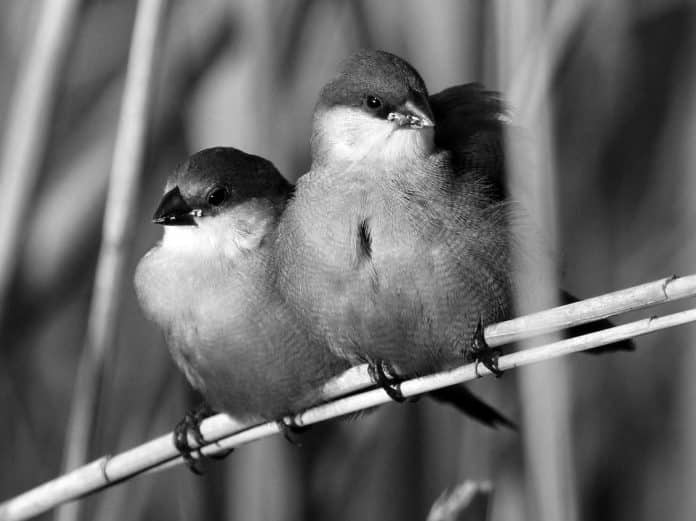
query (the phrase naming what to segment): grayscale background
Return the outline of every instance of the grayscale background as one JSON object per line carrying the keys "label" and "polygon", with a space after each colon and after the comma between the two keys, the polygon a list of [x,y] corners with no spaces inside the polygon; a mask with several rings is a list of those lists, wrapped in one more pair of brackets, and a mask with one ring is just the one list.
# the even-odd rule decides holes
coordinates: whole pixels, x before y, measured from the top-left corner
{"label": "grayscale background", "polygon": [[[532,42],[542,36],[560,2],[501,0],[436,1],[200,0],[171,2],[156,75],[155,98],[126,282],[119,305],[116,343],[107,360],[89,458],[124,450],[168,431],[196,401],[170,359],[160,331],[140,314],[131,282],[135,263],[159,239],[162,229],[150,222],[168,172],[193,152],[212,145],[232,146],[270,158],[292,181],[308,169],[310,115],[319,90],[348,53],[363,46],[384,49],[405,57],[421,72],[431,92],[474,80],[504,92],[525,52],[504,54],[506,38]],[[696,2],[615,0],[587,2],[560,35],[549,35],[556,57],[550,72],[551,115],[563,286],[583,298],[671,275],[696,272]],[[105,197],[136,3],[132,0],[83,1],[50,116],[46,147],[36,151],[41,169],[27,208],[0,331],[0,501],[60,474],[67,424],[84,337],[101,234]],[[183,467],[135,479],[86,499],[82,517],[98,521],[137,520],[424,520],[435,498],[465,480],[490,481],[494,487],[487,514],[460,519],[534,520],[530,488],[545,485],[531,480],[524,432],[492,431],[443,406],[424,402],[387,406],[358,420],[315,426],[293,447],[280,436],[245,446],[198,478]],[[686,326],[637,339],[637,352],[597,358],[574,355],[563,359],[569,385],[560,391],[550,382],[535,400],[562,393],[570,423],[568,481],[574,485],[578,519],[602,521],[694,520],[696,511],[696,328]],[[18,72],[27,59],[42,1],[0,2],[0,132],[8,134],[7,117]],[[518,373],[511,371],[498,380],[486,377],[471,388],[520,423],[525,405],[518,397]],[[542,21],[538,29],[524,33],[531,15]],[[552,424],[557,418],[539,417],[527,421]]]}

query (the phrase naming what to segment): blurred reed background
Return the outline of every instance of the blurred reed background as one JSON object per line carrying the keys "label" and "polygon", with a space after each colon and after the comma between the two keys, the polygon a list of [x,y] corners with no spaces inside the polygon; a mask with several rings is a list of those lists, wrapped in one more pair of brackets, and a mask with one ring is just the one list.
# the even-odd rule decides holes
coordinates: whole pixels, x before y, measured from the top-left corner
{"label": "blurred reed background", "polygon": [[[135,263],[162,233],[150,220],[168,172],[192,153],[207,146],[228,145],[268,157],[292,180],[307,170],[311,112],[319,89],[349,52],[363,46],[385,49],[407,58],[422,74],[432,93],[455,83],[478,81],[506,93],[545,149],[554,222],[541,223],[557,240],[563,286],[582,298],[676,273],[696,272],[693,224],[696,220],[696,3],[687,1],[617,0],[611,2],[417,1],[201,0],[171,2],[154,73],[154,94],[134,226],[115,327],[116,340],[107,357],[88,457],[118,452],[171,429],[194,400],[170,359],[159,331],[141,316],[131,283]],[[696,510],[696,404],[694,327],[639,338],[637,353],[599,358],[580,356],[565,358],[561,372],[507,374],[500,380],[484,379],[471,387],[523,424],[521,434],[488,430],[447,408],[427,403],[388,406],[359,420],[313,427],[295,448],[279,437],[241,448],[201,479],[182,468],[140,477],[87,499],[81,512],[82,519],[421,520],[441,492],[465,480],[490,481],[495,487],[487,518],[502,521],[545,519],[555,510],[536,503],[556,502],[565,519],[652,520],[668,513],[673,520],[693,520]],[[18,240],[3,238],[9,269],[7,293],[1,303],[0,404],[4,426],[0,431],[0,499],[8,498],[60,473],[77,368],[84,342],[136,1],[77,1],[64,52],[51,59],[57,75],[37,120],[42,135],[29,148],[37,179],[26,178],[26,212],[2,192],[5,219],[19,218]],[[17,131],[17,81],[37,37],[41,1],[0,2],[0,114],[5,146]],[[555,466],[563,471],[558,483],[538,469]],[[5,185],[20,168],[1,171]],[[550,395],[559,398],[553,407],[542,406]],[[540,436],[538,425],[551,426]]]}

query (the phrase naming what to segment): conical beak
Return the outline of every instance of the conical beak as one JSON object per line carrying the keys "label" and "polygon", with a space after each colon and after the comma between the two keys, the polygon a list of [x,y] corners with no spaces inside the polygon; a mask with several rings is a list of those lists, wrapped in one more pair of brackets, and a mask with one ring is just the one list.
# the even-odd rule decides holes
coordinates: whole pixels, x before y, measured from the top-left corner
{"label": "conical beak", "polygon": [[176,185],[172,190],[168,191],[163,197],[158,207],[153,216],[153,222],[157,224],[168,225],[196,225],[193,215],[193,210],[186,202],[182,196],[178,187]]}
{"label": "conical beak", "polygon": [[435,125],[433,116],[429,106],[426,101],[419,103],[412,100],[407,101],[388,115],[387,119],[394,122],[400,127],[405,127],[418,129],[428,127],[434,127]]}

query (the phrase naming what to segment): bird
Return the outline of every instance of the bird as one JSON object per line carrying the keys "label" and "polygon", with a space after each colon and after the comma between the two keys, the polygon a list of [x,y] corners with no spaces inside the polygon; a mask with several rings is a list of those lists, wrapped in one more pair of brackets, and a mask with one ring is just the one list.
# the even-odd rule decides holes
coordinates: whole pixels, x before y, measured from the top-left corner
{"label": "bird", "polygon": [[514,286],[512,249],[515,243],[510,224],[514,214],[505,186],[505,166],[502,148],[504,113],[501,101],[477,85],[457,86],[430,97],[421,75],[407,61],[385,51],[361,50],[345,59],[338,74],[321,89],[313,115],[310,170],[298,179],[294,194],[279,221],[276,250],[280,292],[305,323],[312,336],[327,345],[333,353],[354,363],[368,362],[375,380],[396,400],[402,399],[397,383],[406,375],[422,375],[460,365],[465,361],[481,362],[498,375],[497,350],[486,346],[482,327],[511,317]]}
{"label": "bird", "polygon": [[[168,179],[163,197],[153,217],[154,223],[165,226],[162,240],[144,256],[136,268],[135,287],[140,304],[146,315],[161,327],[174,360],[192,386],[206,398],[204,404],[184,417],[175,430],[175,444],[196,472],[187,443],[189,430],[200,446],[203,440],[199,430],[200,421],[214,410],[223,411],[242,420],[274,420],[283,416],[282,428],[293,428],[287,417],[321,400],[320,388],[325,381],[348,368],[349,362],[331,352],[320,340],[311,338],[301,321],[280,297],[277,287],[277,268],[273,254],[277,223],[293,192],[293,187],[268,160],[228,147],[217,147],[199,151],[180,165]],[[486,425],[514,427],[514,423],[463,387],[455,391],[430,393],[432,398],[449,403]]]}
{"label": "bird", "polygon": [[186,415],[175,431],[175,442],[182,454],[191,456],[187,442],[189,430],[201,443],[200,420],[214,411],[225,412],[239,420],[274,420],[317,403],[323,382],[350,367],[346,361],[331,355],[324,347],[314,345],[292,310],[284,304],[275,284],[276,269],[271,251],[276,225],[292,191],[292,186],[268,160],[230,147],[214,147],[194,153],[168,177],[164,195],[153,217],[154,223],[164,226],[163,239],[140,259],[135,274],[135,289],[144,314],[163,330],[172,357],[189,382],[206,399],[202,407]]}

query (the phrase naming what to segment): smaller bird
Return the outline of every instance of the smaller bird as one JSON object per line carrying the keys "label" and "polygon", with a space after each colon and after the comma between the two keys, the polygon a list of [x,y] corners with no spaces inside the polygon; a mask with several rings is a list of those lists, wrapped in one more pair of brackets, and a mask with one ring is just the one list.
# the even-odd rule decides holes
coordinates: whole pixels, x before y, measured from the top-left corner
{"label": "smaller bird", "polygon": [[[278,219],[293,189],[269,160],[232,148],[218,147],[200,151],[189,158],[169,177],[163,197],[152,220],[164,226],[163,239],[142,258],[135,272],[135,286],[140,304],[146,315],[163,329],[172,357],[192,386],[202,394],[211,408],[243,420],[273,420],[296,412],[318,402],[320,386],[331,377],[347,369],[349,364],[312,342],[289,307],[285,306],[275,288],[276,268],[270,253]],[[199,421],[211,412],[207,406],[185,418],[176,429],[176,442],[182,454],[190,456],[187,440],[189,430],[200,441]]]}

